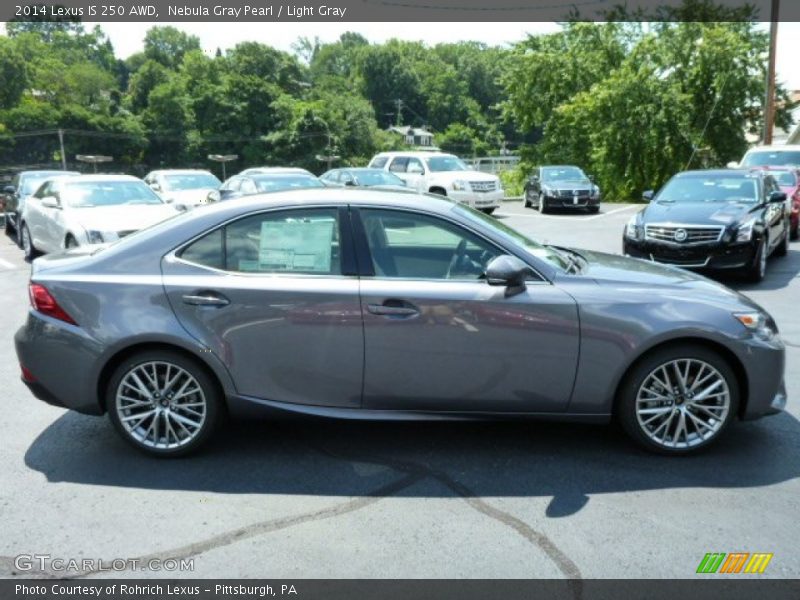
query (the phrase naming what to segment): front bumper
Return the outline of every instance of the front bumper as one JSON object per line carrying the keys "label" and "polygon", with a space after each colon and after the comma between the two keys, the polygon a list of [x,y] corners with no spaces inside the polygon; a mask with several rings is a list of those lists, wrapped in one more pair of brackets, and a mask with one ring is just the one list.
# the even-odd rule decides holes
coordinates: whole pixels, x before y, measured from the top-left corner
{"label": "front bumper", "polygon": [[777,414],[784,410],[787,400],[787,394],[784,380],[785,362],[785,346],[779,336],[772,340],[766,341],[754,338],[748,339],[732,348],[737,355],[743,366],[747,381],[747,397],[740,398],[744,405],[740,405],[740,415],[743,420],[752,420],[765,416]]}
{"label": "front bumper", "polygon": [[577,209],[595,207],[599,207],[601,201],[600,196],[593,197],[588,195],[568,196],[557,195],[559,196],[543,195],[543,202],[547,208]]}
{"label": "front bumper", "polygon": [[717,270],[746,268],[753,264],[757,250],[757,243],[753,242],[733,243],[691,244],[675,244],[647,241],[637,241],[624,237],[623,250],[624,254],[634,257],[691,269],[704,269]]}
{"label": "front bumper", "polygon": [[464,204],[476,209],[493,208],[499,207],[504,198],[504,191],[501,189],[495,191],[487,192],[459,191],[448,191],[448,197],[459,203]]}

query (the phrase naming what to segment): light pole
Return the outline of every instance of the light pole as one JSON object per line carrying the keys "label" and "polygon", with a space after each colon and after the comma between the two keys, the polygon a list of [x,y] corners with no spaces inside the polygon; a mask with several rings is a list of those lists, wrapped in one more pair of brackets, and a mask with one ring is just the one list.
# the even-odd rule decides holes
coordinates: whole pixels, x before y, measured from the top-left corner
{"label": "light pole", "polygon": [[771,7],[771,12],[769,54],[767,74],[765,106],[764,117],[764,145],[771,145],[773,140],[773,130],[775,115],[775,75],[776,47],[778,27],[779,11],[779,0],[772,0]]}
{"label": "light pole", "polygon": [[88,163],[93,165],[93,172],[97,174],[97,164],[110,162],[113,160],[113,156],[99,155],[79,155],[81,154],[75,156],[76,160],[83,162]]}
{"label": "light pole", "polygon": [[226,163],[239,159],[239,155],[235,154],[224,155],[216,154],[211,154],[206,157],[210,160],[221,163],[223,172],[223,181],[227,179],[226,170]]}
{"label": "light pole", "polygon": [[325,155],[318,154],[314,157],[318,160],[327,163],[327,170],[331,170],[333,162],[342,158],[338,155],[333,154],[332,141],[332,135],[328,123],[323,119],[311,111],[312,118],[320,123],[325,127],[327,140],[326,153]]}

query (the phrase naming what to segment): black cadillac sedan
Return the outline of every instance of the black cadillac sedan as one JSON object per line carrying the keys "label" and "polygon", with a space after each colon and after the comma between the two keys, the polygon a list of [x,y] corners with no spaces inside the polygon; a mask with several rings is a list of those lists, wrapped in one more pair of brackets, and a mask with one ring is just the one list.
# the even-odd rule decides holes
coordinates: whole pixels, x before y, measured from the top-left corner
{"label": "black cadillac sedan", "polygon": [[599,211],[601,195],[599,188],[583,170],[576,166],[567,165],[539,166],[525,184],[523,198],[525,208],[536,207],[540,212],[545,213],[554,208],[565,209],[585,209],[592,214]]}
{"label": "black cadillac sedan", "polygon": [[790,225],[785,206],[786,195],[769,172],[727,169],[688,171],[677,174],[655,195],[651,190],[643,194],[649,205],[630,219],[623,233],[623,250],[626,255],[693,269],[741,271],[753,281],[760,281],[764,276],[769,255],[784,256],[788,249]]}

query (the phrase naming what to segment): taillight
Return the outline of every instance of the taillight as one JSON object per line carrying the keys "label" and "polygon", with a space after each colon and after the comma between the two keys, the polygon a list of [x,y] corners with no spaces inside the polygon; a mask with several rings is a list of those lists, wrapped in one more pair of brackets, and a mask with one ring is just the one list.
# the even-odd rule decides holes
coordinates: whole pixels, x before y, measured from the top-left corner
{"label": "taillight", "polygon": [[20,365],[22,376],[22,381],[29,383],[33,383],[37,381],[36,378],[28,368],[21,364]]}
{"label": "taillight", "polygon": [[29,295],[31,304],[34,309],[41,313],[56,319],[75,325],[77,324],[59,305],[55,299],[43,285],[35,283],[29,283]]}

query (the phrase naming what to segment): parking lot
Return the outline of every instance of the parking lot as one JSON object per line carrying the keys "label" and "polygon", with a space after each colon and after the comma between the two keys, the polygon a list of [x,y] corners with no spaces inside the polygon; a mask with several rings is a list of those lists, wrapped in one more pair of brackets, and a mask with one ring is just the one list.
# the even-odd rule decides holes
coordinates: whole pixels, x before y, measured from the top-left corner
{"label": "parking lot", "polygon": [[[0,576],[54,576],[49,570],[18,571],[13,557],[22,554],[43,554],[66,559],[194,558],[194,571],[161,573],[131,569],[120,574],[126,577],[443,578],[691,578],[706,552],[773,552],[765,577],[799,577],[797,504],[800,491],[800,321],[796,313],[800,287],[800,242],[793,242],[787,257],[770,260],[765,281],[755,286],[735,279],[724,281],[759,302],[774,316],[787,346],[788,411],[750,424],[738,422],[715,447],[697,457],[667,458],[643,453],[612,427],[535,423],[390,423],[303,421],[229,424],[204,453],[192,458],[160,461],[140,455],[124,444],[107,420],[70,413],[35,400],[20,381],[12,337],[25,318],[29,268],[15,244],[0,234],[0,375],[2,382],[0,432],[0,506],[5,524],[0,542]],[[619,253],[623,226],[639,206],[606,204],[600,214],[539,214],[519,202],[506,202],[495,215],[521,231],[549,243]],[[80,577],[106,577],[115,573],[87,571]]]}

